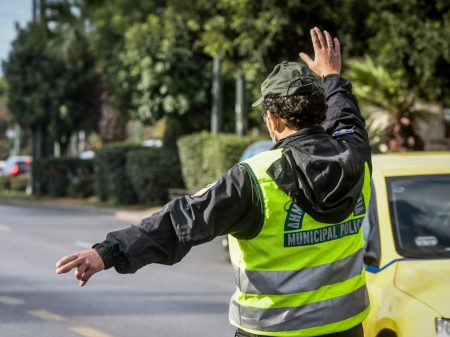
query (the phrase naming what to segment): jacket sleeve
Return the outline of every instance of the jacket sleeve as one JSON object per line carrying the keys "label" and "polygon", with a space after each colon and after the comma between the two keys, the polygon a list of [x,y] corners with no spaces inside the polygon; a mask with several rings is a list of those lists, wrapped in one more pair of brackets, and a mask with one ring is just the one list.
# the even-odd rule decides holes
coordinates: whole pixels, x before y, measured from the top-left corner
{"label": "jacket sleeve", "polygon": [[324,128],[329,135],[336,139],[341,139],[352,145],[352,146],[363,158],[371,167],[371,149],[367,132],[365,128],[365,121],[360,111],[356,97],[352,94],[352,84],[338,75],[329,75],[323,78],[323,84],[326,100],[328,106],[327,117],[323,125]]}
{"label": "jacket sleeve", "polygon": [[138,225],[107,234],[106,240],[93,246],[101,256],[107,269],[113,266],[120,273],[133,273],[145,265],[152,263],[171,265],[181,260],[193,246],[210,241],[219,235],[230,234],[243,239],[252,237],[261,218],[260,204],[261,200],[252,180],[243,166],[236,165],[214,183],[192,196],[185,196],[174,200],[165,205],[160,211],[147,218],[143,219]]}

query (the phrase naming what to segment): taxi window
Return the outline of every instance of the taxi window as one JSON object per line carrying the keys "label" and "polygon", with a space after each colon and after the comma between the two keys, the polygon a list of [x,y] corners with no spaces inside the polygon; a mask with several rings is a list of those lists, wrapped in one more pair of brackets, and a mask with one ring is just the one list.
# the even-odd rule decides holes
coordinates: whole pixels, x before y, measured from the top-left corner
{"label": "taxi window", "polygon": [[428,176],[395,177],[387,180],[391,221],[394,231],[397,249],[400,254],[407,257],[450,257],[450,175],[434,175]]}

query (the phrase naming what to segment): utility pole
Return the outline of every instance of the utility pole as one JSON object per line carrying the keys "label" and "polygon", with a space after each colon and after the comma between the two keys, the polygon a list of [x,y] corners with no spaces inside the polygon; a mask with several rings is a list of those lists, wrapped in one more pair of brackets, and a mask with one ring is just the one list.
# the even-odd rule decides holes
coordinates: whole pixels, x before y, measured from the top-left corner
{"label": "utility pole", "polygon": [[[40,127],[32,128],[32,151],[33,161],[35,164],[32,169],[32,193],[35,195],[41,195],[42,193],[41,174],[39,166],[38,161],[44,158],[44,154],[46,145],[46,137],[44,128]],[[32,15],[34,23],[41,22],[45,19],[45,0],[33,0]]]}
{"label": "utility pole", "polygon": [[245,90],[245,76],[241,70],[236,77],[236,83],[235,87],[236,92],[235,97],[236,97],[235,102],[235,110],[236,130],[236,134],[242,136],[246,134],[248,125],[247,124],[247,106]]}
{"label": "utility pole", "polygon": [[211,133],[216,134],[222,130],[223,120],[223,89],[221,73],[221,61],[219,57],[215,57],[213,61],[213,72],[212,95],[212,100],[211,123]]}

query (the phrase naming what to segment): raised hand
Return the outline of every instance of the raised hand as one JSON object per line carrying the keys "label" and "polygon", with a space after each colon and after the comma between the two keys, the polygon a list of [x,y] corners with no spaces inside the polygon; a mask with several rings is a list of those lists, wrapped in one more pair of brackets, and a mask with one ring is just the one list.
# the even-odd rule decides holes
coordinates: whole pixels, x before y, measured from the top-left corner
{"label": "raised hand", "polygon": [[56,274],[66,273],[75,268],[75,277],[80,281],[79,283],[80,287],[84,286],[92,275],[106,268],[102,259],[99,255],[96,250],[92,249],[83,251],[70,255],[66,256],[59,260],[56,264]]}
{"label": "raised hand", "polygon": [[332,74],[340,74],[341,68],[341,60],[340,45],[339,41],[336,37],[332,38],[330,34],[326,31],[322,32],[319,28],[315,27],[310,30],[311,37],[314,50],[314,60],[308,55],[302,52],[299,55],[300,57],[317,76],[326,76]]}

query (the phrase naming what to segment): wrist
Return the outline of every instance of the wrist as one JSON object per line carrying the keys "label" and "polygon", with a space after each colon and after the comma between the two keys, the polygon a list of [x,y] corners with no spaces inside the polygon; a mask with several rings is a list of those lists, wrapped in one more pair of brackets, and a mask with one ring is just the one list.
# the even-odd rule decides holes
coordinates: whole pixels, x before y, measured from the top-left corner
{"label": "wrist", "polygon": [[98,243],[92,246],[92,247],[98,254],[102,260],[104,265],[105,270],[110,268],[114,265],[113,258],[113,257],[109,249],[110,248],[106,246],[102,243]]}
{"label": "wrist", "polygon": [[322,77],[326,77],[328,76],[335,75],[340,76],[340,71],[334,70],[329,70],[331,71],[322,72]]}

